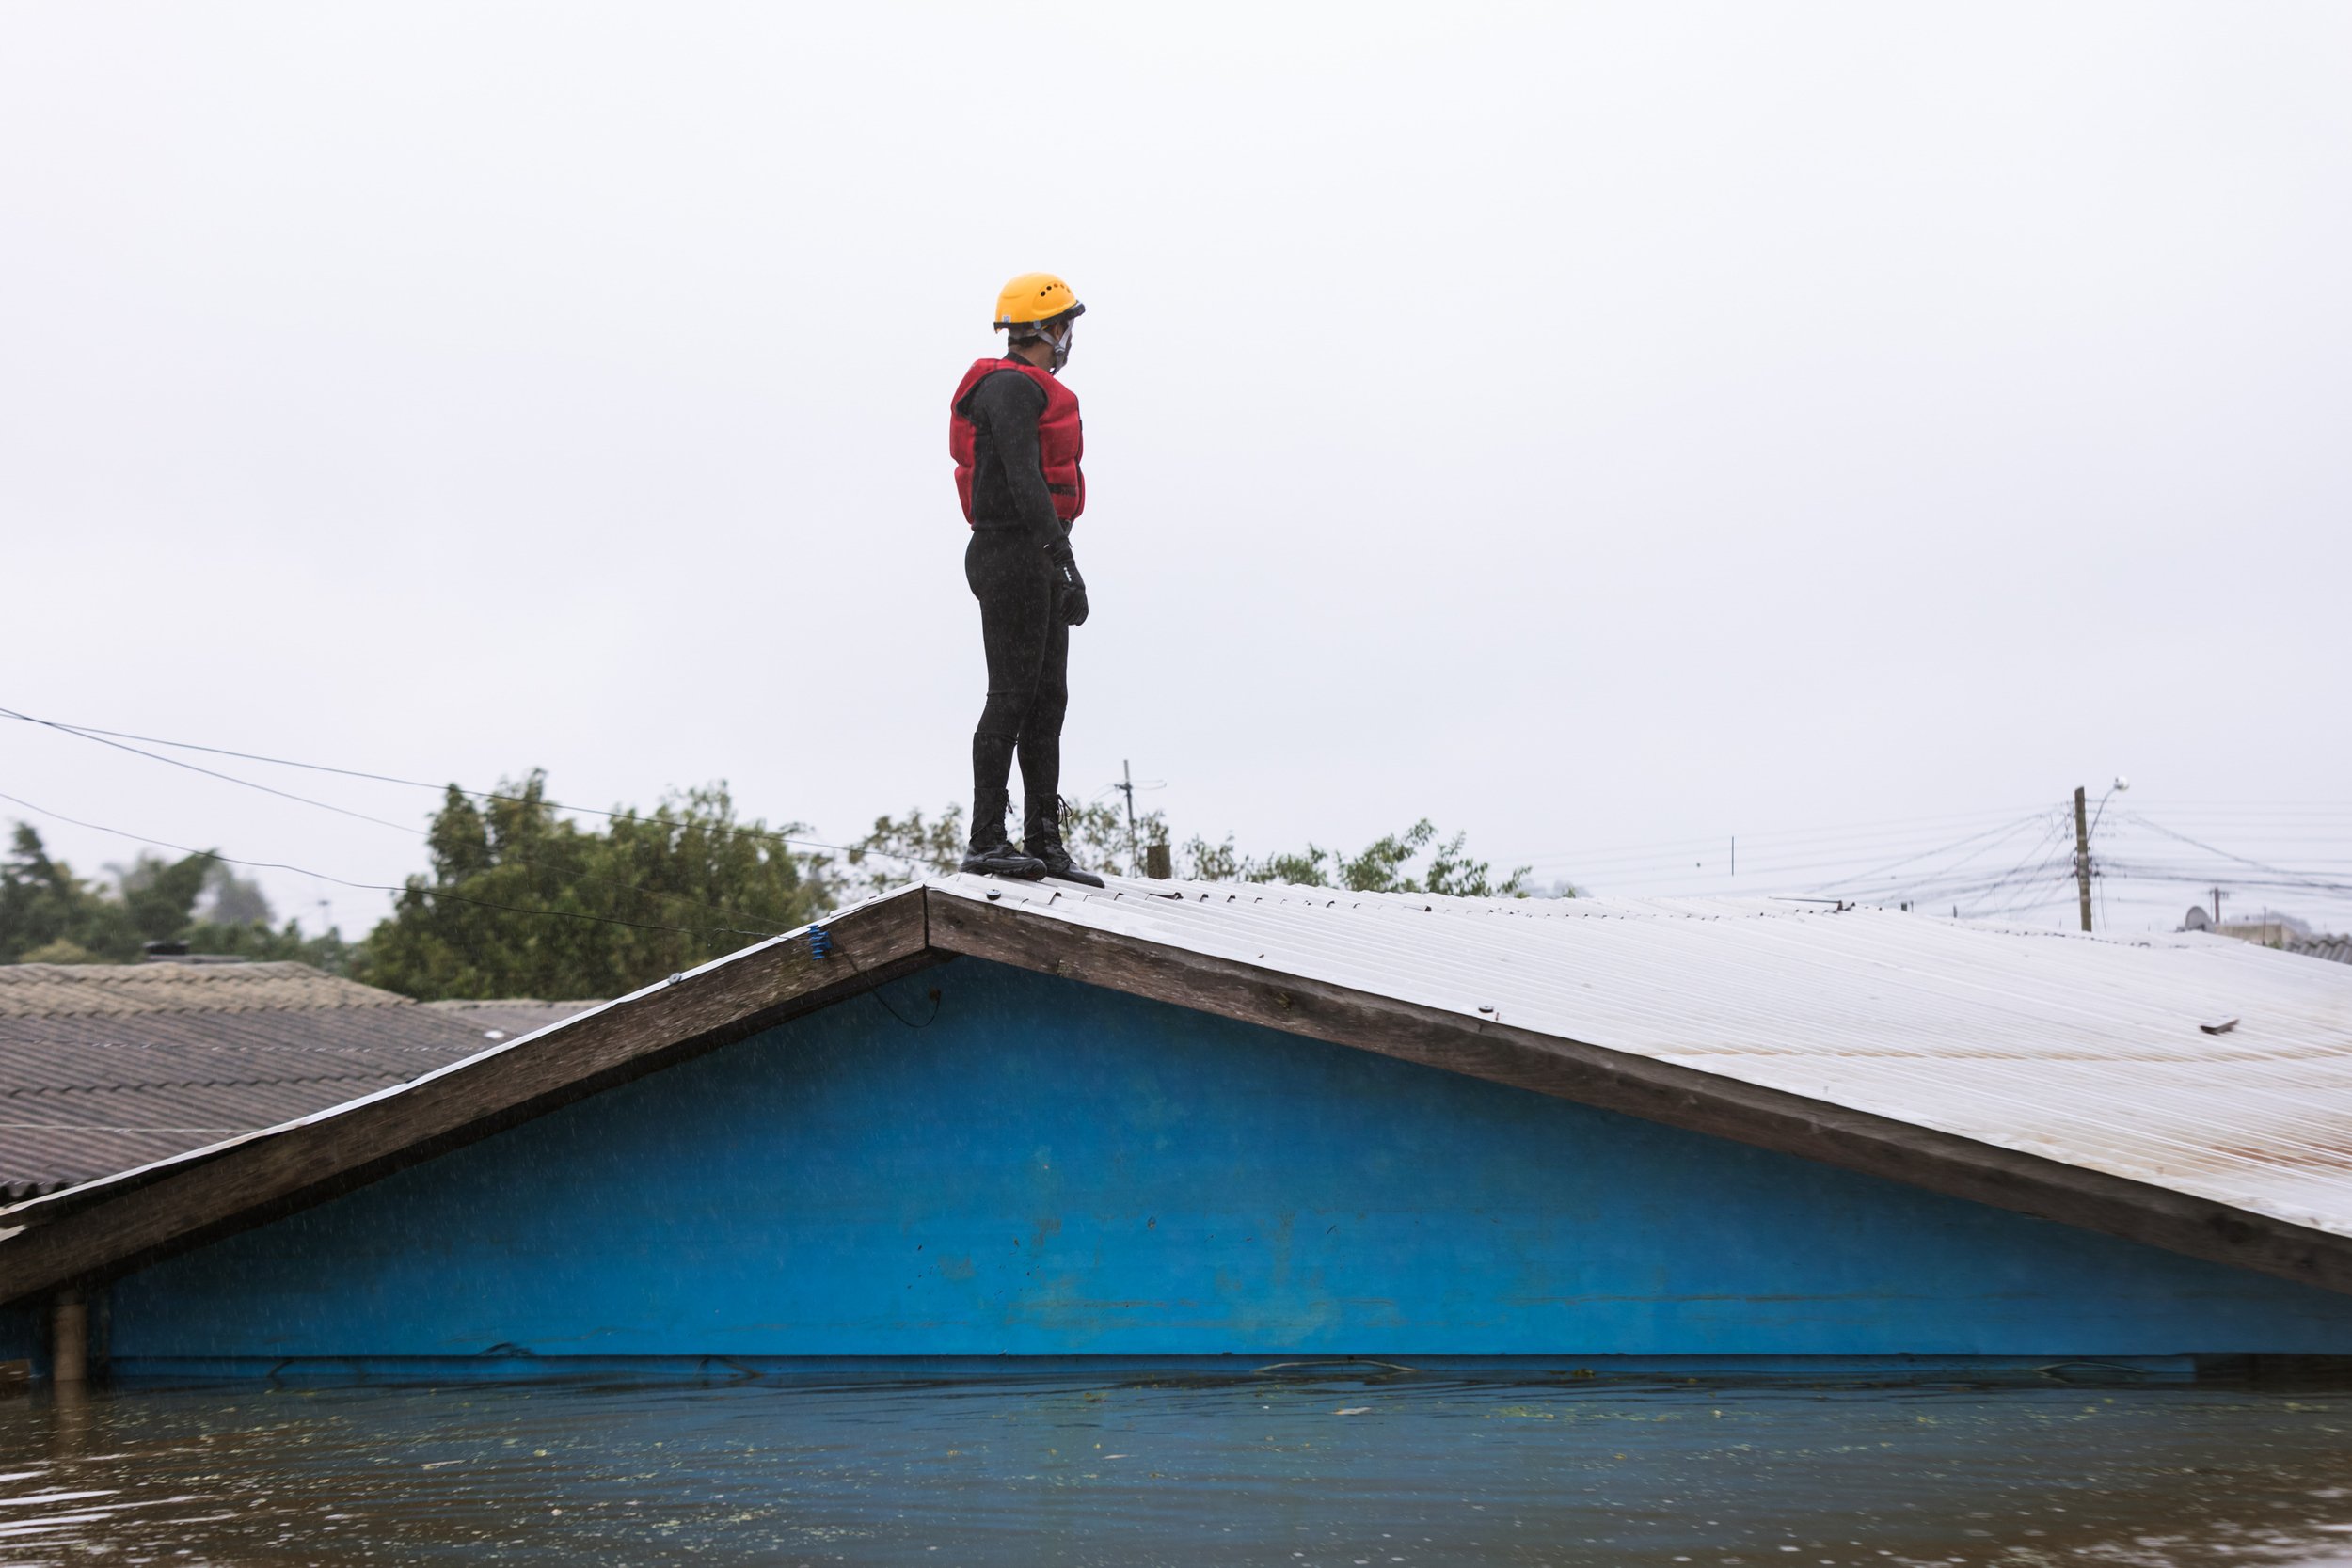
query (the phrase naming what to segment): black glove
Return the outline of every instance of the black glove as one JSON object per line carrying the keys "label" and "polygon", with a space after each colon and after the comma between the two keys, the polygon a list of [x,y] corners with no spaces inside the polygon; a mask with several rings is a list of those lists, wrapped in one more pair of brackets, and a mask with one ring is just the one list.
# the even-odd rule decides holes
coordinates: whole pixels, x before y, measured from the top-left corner
{"label": "black glove", "polygon": [[1073,626],[1082,626],[1088,618],[1089,610],[1085,582],[1074,562],[1074,555],[1066,541],[1048,550],[1048,559],[1059,597],[1064,622]]}

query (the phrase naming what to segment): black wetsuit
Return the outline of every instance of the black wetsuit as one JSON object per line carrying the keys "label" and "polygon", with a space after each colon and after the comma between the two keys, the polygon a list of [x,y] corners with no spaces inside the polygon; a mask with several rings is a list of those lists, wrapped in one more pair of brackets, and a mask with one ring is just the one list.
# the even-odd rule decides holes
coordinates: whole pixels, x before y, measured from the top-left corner
{"label": "black wetsuit", "polygon": [[1012,760],[1018,755],[1028,816],[1057,797],[1061,726],[1066,712],[1069,632],[1061,578],[1047,552],[1057,546],[1066,550],[1067,528],[1056,515],[1040,457],[1038,422],[1046,406],[1045,391],[1023,372],[987,374],[966,397],[961,408],[975,428],[970,540],[965,558],[966,581],[979,604],[988,675],[988,696],[972,741],[976,824],[1002,819]]}

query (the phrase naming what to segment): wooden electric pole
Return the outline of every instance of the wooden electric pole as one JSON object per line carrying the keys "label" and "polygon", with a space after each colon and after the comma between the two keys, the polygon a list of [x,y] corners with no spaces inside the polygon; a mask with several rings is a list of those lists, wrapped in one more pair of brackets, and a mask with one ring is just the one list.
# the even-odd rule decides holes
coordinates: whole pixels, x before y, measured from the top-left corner
{"label": "wooden electric pole", "polygon": [[2079,785],[2074,793],[2074,809],[2076,839],[2074,862],[2078,890],[2081,930],[2089,933],[2092,928],[2090,879],[2090,865],[2085,788]]}
{"label": "wooden electric pole", "polygon": [[1135,786],[1133,782],[1131,762],[1122,759],[1122,782],[1115,787],[1122,792],[1125,799],[1130,850],[1129,876],[1141,875],[1143,871],[1137,849],[1136,815],[1134,801]]}

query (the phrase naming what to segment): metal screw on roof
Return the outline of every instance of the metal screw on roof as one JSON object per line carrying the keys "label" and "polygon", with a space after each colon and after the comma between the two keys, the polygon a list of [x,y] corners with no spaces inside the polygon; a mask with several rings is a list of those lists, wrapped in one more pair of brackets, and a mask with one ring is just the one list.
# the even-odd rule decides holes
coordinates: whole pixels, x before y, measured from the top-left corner
{"label": "metal screw on roof", "polygon": [[685,977],[684,973],[673,973],[667,978],[666,984],[674,986],[681,982]]}
{"label": "metal screw on roof", "polygon": [[1001,889],[988,889],[985,895],[988,900],[993,901],[1001,898]]}
{"label": "metal screw on roof", "polygon": [[1483,1013],[1494,1013],[1495,1007],[1491,1005],[1479,1005],[1477,1010]]}

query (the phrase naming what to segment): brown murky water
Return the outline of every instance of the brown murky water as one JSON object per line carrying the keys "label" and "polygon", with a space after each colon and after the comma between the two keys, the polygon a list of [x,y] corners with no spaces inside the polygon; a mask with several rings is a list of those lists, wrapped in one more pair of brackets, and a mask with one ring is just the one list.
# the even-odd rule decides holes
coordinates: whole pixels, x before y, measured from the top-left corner
{"label": "brown murky water", "polygon": [[1582,1382],[1524,1376],[1229,1377],[1092,1372],[928,1378],[865,1373],[705,1381],[608,1378],[508,1384],[117,1389],[65,1402],[39,1394],[0,1400],[0,1564],[592,1563],[1268,1565],[1275,1568],[1396,1568],[1401,1565],[2291,1564],[2352,1566],[2352,1393],[2174,1386],[1869,1386]]}

